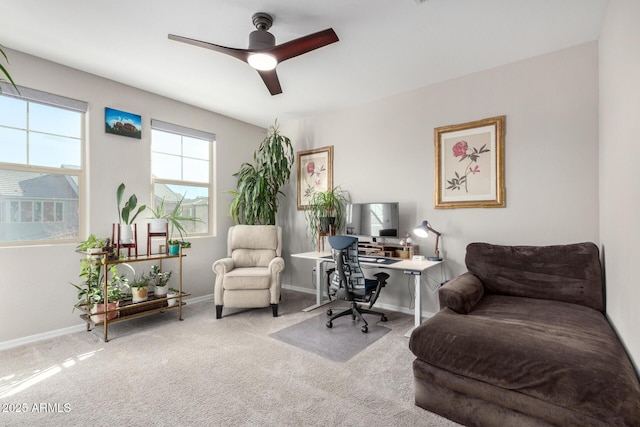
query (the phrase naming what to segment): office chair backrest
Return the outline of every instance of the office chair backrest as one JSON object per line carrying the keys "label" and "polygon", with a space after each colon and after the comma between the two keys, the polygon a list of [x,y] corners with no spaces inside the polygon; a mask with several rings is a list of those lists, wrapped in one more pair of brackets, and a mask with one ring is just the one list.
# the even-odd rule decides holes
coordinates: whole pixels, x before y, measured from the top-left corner
{"label": "office chair backrest", "polygon": [[332,248],[332,254],[336,267],[336,272],[333,276],[331,284],[331,288],[336,290],[340,288],[345,288],[348,292],[352,292],[365,289],[365,277],[359,264],[358,255],[358,238],[351,236],[329,236],[329,243]]}

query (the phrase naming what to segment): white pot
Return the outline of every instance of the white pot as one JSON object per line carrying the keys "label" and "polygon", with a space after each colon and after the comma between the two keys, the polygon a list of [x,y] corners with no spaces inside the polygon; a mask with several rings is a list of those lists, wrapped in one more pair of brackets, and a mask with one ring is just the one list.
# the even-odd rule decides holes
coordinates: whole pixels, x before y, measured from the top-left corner
{"label": "white pot", "polygon": [[167,228],[166,226],[167,222],[167,220],[163,218],[152,218],[154,219],[149,219],[149,232],[154,233],[162,233],[166,232]]}
{"label": "white pot", "polygon": [[163,286],[155,286],[154,295],[157,297],[162,297],[166,296],[169,288],[169,284],[167,284]]}
{"label": "white pot", "polygon": [[133,233],[133,229],[132,225],[120,224],[120,243],[125,244],[134,243]]}
{"label": "white pot", "polygon": [[176,297],[178,296],[178,293],[173,292],[169,292],[167,295],[167,298],[171,298],[167,301],[169,307],[174,306],[176,305],[178,301]]}
{"label": "white pot", "polygon": [[148,289],[147,287],[139,288],[132,287],[131,289],[132,293],[132,302],[136,303],[146,301],[148,298]]}

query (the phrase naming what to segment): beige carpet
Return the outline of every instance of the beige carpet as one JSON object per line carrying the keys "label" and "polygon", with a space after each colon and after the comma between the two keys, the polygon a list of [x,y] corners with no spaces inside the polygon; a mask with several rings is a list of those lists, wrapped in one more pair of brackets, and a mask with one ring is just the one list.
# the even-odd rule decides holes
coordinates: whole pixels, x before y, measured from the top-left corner
{"label": "beige carpet", "polygon": [[225,310],[223,319],[216,320],[213,301],[185,305],[183,322],[177,321],[177,313],[173,311],[117,324],[110,328],[110,342],[104,344],[98,337],[100,331],[76,333],[0,352],[0,424],[16,426],[116,426],[204,426],[452,426],[456,424],[415,406],[413,400],[412,357],[403,334],[412,326],[412,316],[391,312],[385,325],[392,330],[344,363],[335,362],[277,340],[268,335],[320,314],[319,310],[306,313],[300,310],[313,303],[314,296],[284,290],[278,319],[271,317],[271,308],[252,310]]}

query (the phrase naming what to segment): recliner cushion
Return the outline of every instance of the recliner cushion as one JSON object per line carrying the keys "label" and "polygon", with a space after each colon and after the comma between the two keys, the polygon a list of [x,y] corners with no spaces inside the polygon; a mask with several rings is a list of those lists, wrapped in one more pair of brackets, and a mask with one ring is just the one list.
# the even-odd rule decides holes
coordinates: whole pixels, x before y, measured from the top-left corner
{"label": "recliner cushion", "polygon": [[224,289],[229,290],[246,290],[269,289],[271,282],[271,274],[267,268],[236,268],[226,274],[223,284]]}
{"label": "recliner cushion", "polygon": [[232,253],[231,258],[233,259],[235,268],[254,267],[267,267],[271,261],[276,257],[275,250],[265,249],[235,249]]}

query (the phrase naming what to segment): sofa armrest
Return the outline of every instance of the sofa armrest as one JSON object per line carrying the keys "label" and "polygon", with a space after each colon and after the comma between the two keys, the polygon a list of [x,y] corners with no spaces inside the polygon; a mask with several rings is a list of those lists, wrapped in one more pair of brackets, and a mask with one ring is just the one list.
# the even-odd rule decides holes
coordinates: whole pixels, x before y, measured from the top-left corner
{"label": "sofa armrest", "polygon": [[447,307],[460,314],[468,314],[484,294],[484,288],[479,278],[471,273],[467,272],[456,277],[440,288],[438,293],[439,299],[440,309]]}
{"label": "sofa armrest", "polygon": [[224,258],[213,262],[212,269],[217,275],[222,276],[228,272],[234,269],[235,264],[232,258]]}

